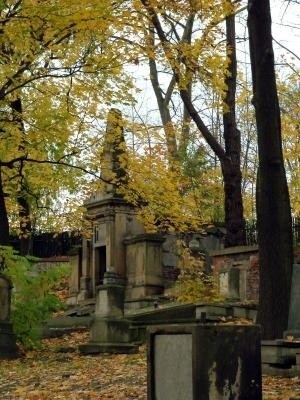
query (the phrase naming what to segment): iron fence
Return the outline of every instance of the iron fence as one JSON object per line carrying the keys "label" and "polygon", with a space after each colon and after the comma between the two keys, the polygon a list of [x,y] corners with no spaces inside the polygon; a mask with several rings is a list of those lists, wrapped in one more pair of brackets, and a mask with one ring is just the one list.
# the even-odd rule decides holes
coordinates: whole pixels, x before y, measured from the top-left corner
{"label": "iron fence", "polygon": [[[58,234],[48,233],[33,233],[30,240],[30,255],[40,258],[46,258],[58,256],[64,256],[69,254],[75,247],[81,246],[82,236],[77,232],[63,232]],[[16,251],[20,251],[20,239],[12,235],[10,239],[10,244]]]}
{"label": "iron fence", "polygon": [[[255,245],[258,243],[257,238],[258,231],[257,230],[257,222],[255,221],[246,221],[246,244],[249,245]],[[300,246],[300,217],[295,217],[293,218],[292,219],[292,226],[293,236],[294,246]]]}

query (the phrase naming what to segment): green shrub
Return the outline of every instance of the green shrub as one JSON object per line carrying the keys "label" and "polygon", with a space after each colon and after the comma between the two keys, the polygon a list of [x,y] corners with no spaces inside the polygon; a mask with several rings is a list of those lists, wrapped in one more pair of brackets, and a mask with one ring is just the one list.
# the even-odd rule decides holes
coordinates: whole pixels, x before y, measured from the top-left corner
{"label": "green shrub", "polygon": [[33,263],[33,258],[19,256],[11,247],[0,246],[0,259],[5,266],[4,273],[11,278],[14,288],[12,292],[12,319],[14,331],[18,342],[26,349],[39,348],[43,323],[50,317],[52,313],[62,309],[63,305],[62,301],[51,292],[55,286],[68,272],[69,268],[65,266],[54,266],[47,270],[39,271],[35,263]]}

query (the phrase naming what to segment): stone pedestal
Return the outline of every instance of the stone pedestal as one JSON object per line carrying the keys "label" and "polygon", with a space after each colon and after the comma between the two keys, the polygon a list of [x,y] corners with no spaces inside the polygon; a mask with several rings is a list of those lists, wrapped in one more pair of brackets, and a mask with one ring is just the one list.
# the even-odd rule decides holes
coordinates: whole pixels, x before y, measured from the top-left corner
{"label": "stone pedestal", "polygon": [[5,274],[0,273],[0,359],[12,359],[18,357],[18,350],[16,344],[16,339],[12,328],[12,324],[10,320],[11,292],[12,284],[9,278],[4,275]]}
{"label": "stone pedestal", "polygon": [[137,346],[130,343],[129,332],[129,322],[124,317],[124,283],[115,272],[106,272],[104,276],[104,284],[98,287],[98,292],[96,298],[96,303],[95,316],[91,326],[90,335],[90,342],[86,344],[79,346],[79,350],[83,354],[112,353],[133,353],[138,350]]}

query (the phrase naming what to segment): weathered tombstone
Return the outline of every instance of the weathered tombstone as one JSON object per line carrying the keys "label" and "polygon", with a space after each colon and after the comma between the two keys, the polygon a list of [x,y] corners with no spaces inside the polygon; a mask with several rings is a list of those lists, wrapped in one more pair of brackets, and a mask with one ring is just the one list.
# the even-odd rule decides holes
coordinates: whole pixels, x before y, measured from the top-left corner
{"label": "weathered tombstone", "polygon": [[263,373],[273,375],[285,375],[290,377],[299,375],[299,357],[296,355],[300,354],[300,272],[300,264],[294,264],[293,269],[290,302],[288,325],[287,329],[284,333],[283,338],[279,338],[275,340],[266,340],[262,341],[262,363]]}
{"label": "weathered tombstone", "polygon": [[288,330],[285,334],[285,336],[292,336],[296,338],[300,338],[300,264],[294,264],[293,266],[292,283],[291,290],[290,307],[289,311]]}
{"label": "weathered tombstone", "polygon": [[12,284],[9,278],[4,275],[5,274],[0,273],[0,359],[5,359],[16,358],[18,354],[15,335],[13,334],[12,325],[10,321],[11,295]]}
{"label": "weathered tombstone", "polygon": [[229,272],[229,297],[236,300],[240,299],[240,272],[239,268],[231,268]]}
{"label": "weathered tombstone", "polygon": [[260,334],[258,326],[199,324],[175,325],[151,327],[148,332],[148,400],[262,400],[260,343]]}
{"label": "weathered tombstone", "polygon": [[218,276],[219,280],[219,291],[220,295],[228,299],[236,300],[240,299],[240,270],[237,268],[229,268],[231,269],[221,271]]}
{"label": "weathered tombstone", "polygon": [[229,276],[228,271],[223,271],[221,272],[220,272],[218,277],[219,281],[219,291],[220,295],[226,298],[228,298],[229,292]]}

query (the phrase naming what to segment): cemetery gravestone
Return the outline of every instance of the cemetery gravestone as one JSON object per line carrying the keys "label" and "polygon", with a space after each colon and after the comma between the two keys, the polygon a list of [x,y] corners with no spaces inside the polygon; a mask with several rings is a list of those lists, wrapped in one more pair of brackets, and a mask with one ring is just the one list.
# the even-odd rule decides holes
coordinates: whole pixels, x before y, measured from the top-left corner
{"label": "cemetery gravestone", "polygon": [[288,326],[287,330],[284,332],[283,339],[267,340],[262,341],[262,364],[263,372],[267,374],[275,375],[298,376],[300,368],[300,314],[300,264],[294,264],[293,269],[290,302]]}
{"label": "cemetery gravestone", "polygon": [[18,354],[16,343],[15,335],[13,334],[12,325],[10,321],[11,294],[12,285],[10,279],[5,276],[4,274],[0,273],[0,359],[7,359],[16,358]]}
{"label": "cemetery gravestone", "polygon": [[191,324],[189,325],[175,325],[151,327],[148,330],[148,400],[262,400],[260,343],[259,326],[200,324]]}
{"label": "cemetery gravestone", "polygon": [[292,283],[291,290],[291,295],[289,315],[288,330],[292,336],[300,337],[300,311],[299,313],[300,305],[300,264],[294,264],[293,267]]}

